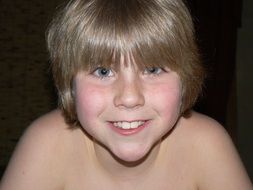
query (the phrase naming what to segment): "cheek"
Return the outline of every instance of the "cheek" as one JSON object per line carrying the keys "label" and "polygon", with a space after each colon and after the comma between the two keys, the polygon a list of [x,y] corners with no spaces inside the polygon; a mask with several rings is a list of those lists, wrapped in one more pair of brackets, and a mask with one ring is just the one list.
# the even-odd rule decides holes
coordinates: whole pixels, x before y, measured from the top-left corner
{"label": "cheek", "polygon": [[155,93],[152,94],[154,95],[149,95],[153,98],[149,99],[152,101],[153,106],[159,114],[160,115],[166,118],[177,118],[180,111],[182,100],[182,94],[181,85],[179,84],[177,85],[161,85],[156,87],[155,89]]}
{"label": "cheek", "polygon": [[96,117],[99,116],[105,107],[105,98],[103,90],[102,90],[97,87],[87,85],[83,84],[81,87],[81,85],[77,85],[76,88],[76,104],[77,114],[80,121],[85,120],[86,122],[90,120],[92,120]]}

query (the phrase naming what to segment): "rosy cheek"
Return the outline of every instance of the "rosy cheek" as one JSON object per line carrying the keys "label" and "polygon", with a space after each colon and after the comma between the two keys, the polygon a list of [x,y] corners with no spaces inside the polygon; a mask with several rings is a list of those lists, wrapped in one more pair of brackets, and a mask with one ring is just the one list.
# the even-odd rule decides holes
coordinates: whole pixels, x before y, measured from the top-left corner
{"label": "rosy cheek", "polygon": [[176,85],[165,85],[157,86],[155,95],[152,96],[153,102],[154,107],[156,107],[157,111],[162,115],[166,117],[175,117],[179,113],[181,104],[181,96],[182,96],[180,84]]}
{"label": "rosy cheek", "polygon": [[89,85],[77,85],[76,88],[76,104],[77,112],[79,119],[84,120],[82,119],[87,120],[94,119],[95,117],[100,115],[100,114],[103,110],[105,103],[105,99],[104,99],[102,90],[97,87],[92,87]]}
{"label": "rosy cheek", "polygon": [[178,114],[180,110],[181,104],[181,93],[177,90],[169,92],[168,92],[166,97],[164,97],[164,102],[167,102],[164,105],[166,112],[165,110],[165,114],[170,115]]}

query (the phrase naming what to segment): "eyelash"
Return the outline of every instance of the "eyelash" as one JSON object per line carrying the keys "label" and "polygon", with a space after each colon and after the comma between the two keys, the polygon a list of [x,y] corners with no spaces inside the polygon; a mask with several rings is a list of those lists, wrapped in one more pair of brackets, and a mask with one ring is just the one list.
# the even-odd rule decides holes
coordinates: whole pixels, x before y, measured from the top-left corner
{"label": "eyelash", "polygon": [[[159,75],[164,72],[168,72],[163,68],[161,67],[148,67],[150,68],[146,68],[143,73],[148,75],[152,75],[155,76]],[[156,70],[154,74],[153,72],[155,70]],[[158,72],[157,70],[158,68]],[[153,71],[151,71],[152,69]]]}
{"label": "eyelash", "polygon": [[[109,68],[110,69],[103,67],[99,67],[97,68],[90,73],[97,77],[101,79],[106,79],[104,78],[112,77],[114,75],[113,70]],[[146,75],[157,76],[164,72],[167,72],[166,69],[159,67],[148,67],[144,69],[143,74]],[[111,73],[107,74],[105,73],[104,75],[98,72],[104,72],[102,71],[109,72]],[[158,72],[157,70],[158,68]],[[153,73],[154,72],[156,73]]]}
{"label": "eyelash", "polygon": [[[100,67],[96,68],[93,72],[90,73],[101,79],[104,79],[108,77],[112,77],[113,76],[113,72],[112,69],[110,69],[102,67]],[[105,74],[105,76],[101,75],[102,74],[98,72],[103,72],[103,71],[107,72],[111,72],[109,74]]]}

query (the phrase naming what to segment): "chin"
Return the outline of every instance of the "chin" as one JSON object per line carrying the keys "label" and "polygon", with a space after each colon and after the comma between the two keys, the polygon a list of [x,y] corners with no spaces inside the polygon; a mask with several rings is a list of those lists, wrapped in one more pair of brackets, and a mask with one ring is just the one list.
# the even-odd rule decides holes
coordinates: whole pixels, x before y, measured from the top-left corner
{"label": "chin", "polygon": [[111,148],[111,152],[113,156],[117,161],[126,165],[136,165],[146,160],[146,159],[149,155],[152,149],[152,146],[147,144],[143,145],[129,145],[129,144],[125,147],[119,146],[112,149]]}
{"label": "chin", "polygon": [[147,155],[149,153],[142,152],[136,153],[138,152],[131,152],[126,154],[125,152],[122,153],[121,151],[120,153],[116,154],[118,153],[114,154],[114,155],[116,159],[117,160],[121,162],[129,162],[129,163],[133,162],[137,162],[144,159]]}

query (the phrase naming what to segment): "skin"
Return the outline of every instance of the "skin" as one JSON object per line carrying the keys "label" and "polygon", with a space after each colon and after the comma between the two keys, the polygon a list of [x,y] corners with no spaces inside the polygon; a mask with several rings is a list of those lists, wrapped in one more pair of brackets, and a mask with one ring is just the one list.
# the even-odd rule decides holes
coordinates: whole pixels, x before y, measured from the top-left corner
{"label": "skin", "polygon": [[[179,116],[181,101],[181,84],[179,76],[174,72],[166,68],[166,71],[159,68],[152,73],[149,71],[140,71],[133,64],[127,66],[122,65],[118,71],[111,70],[101,70],[100,68],[91,75],[87,72],[82,72],[78,73],[74,81],[75,85],[76,105],[79,120],[84,129],[95,139],[104,145],[118,158],[123,161],[134,162],[144,157],[156,142],[160,140],[175,124]],[[145,122],[146,128],[139,133],[131,135],[123,136],[115,132],[111,127],[113,122],[120,122],[123,121],[127,122],[136,121],[141,121]],[[95,148],[101,158],[107,157],[107,151],[102,148],[95,143]],[[104,77],[100,72],[107,71],[108,76]]]}
{"label": "skin", "polygon": [[[123,189],[149,190],[157,189],[161,190],[170,189],[207,190],[219,189],[236,190],[240,189],[252,190],[252,185],[229,136],[223,128],[215,121],[203,115],[193,112],[189,118],[185,118],[180,115],[182,88],[179,76],[168,68],[164,70],[152,69],[139,70],[134,64],[123,65],[119,68],[104,72],[100,69],[91,72],[79,71],[74,80],[74,88],[78,117],[82,127],[70,131],[59,110],[54,111],[42,117],[36,121],[28,128],[16,149],[0,185],[0,190],[12,190],[16,189],[23,190],[65,190],[101,189],[101,188],[110,190]],[[129,135],[121,135],[111,123],[117,121],[135,121],[140,120],[145,121],[145,127],[136,133]]]}

